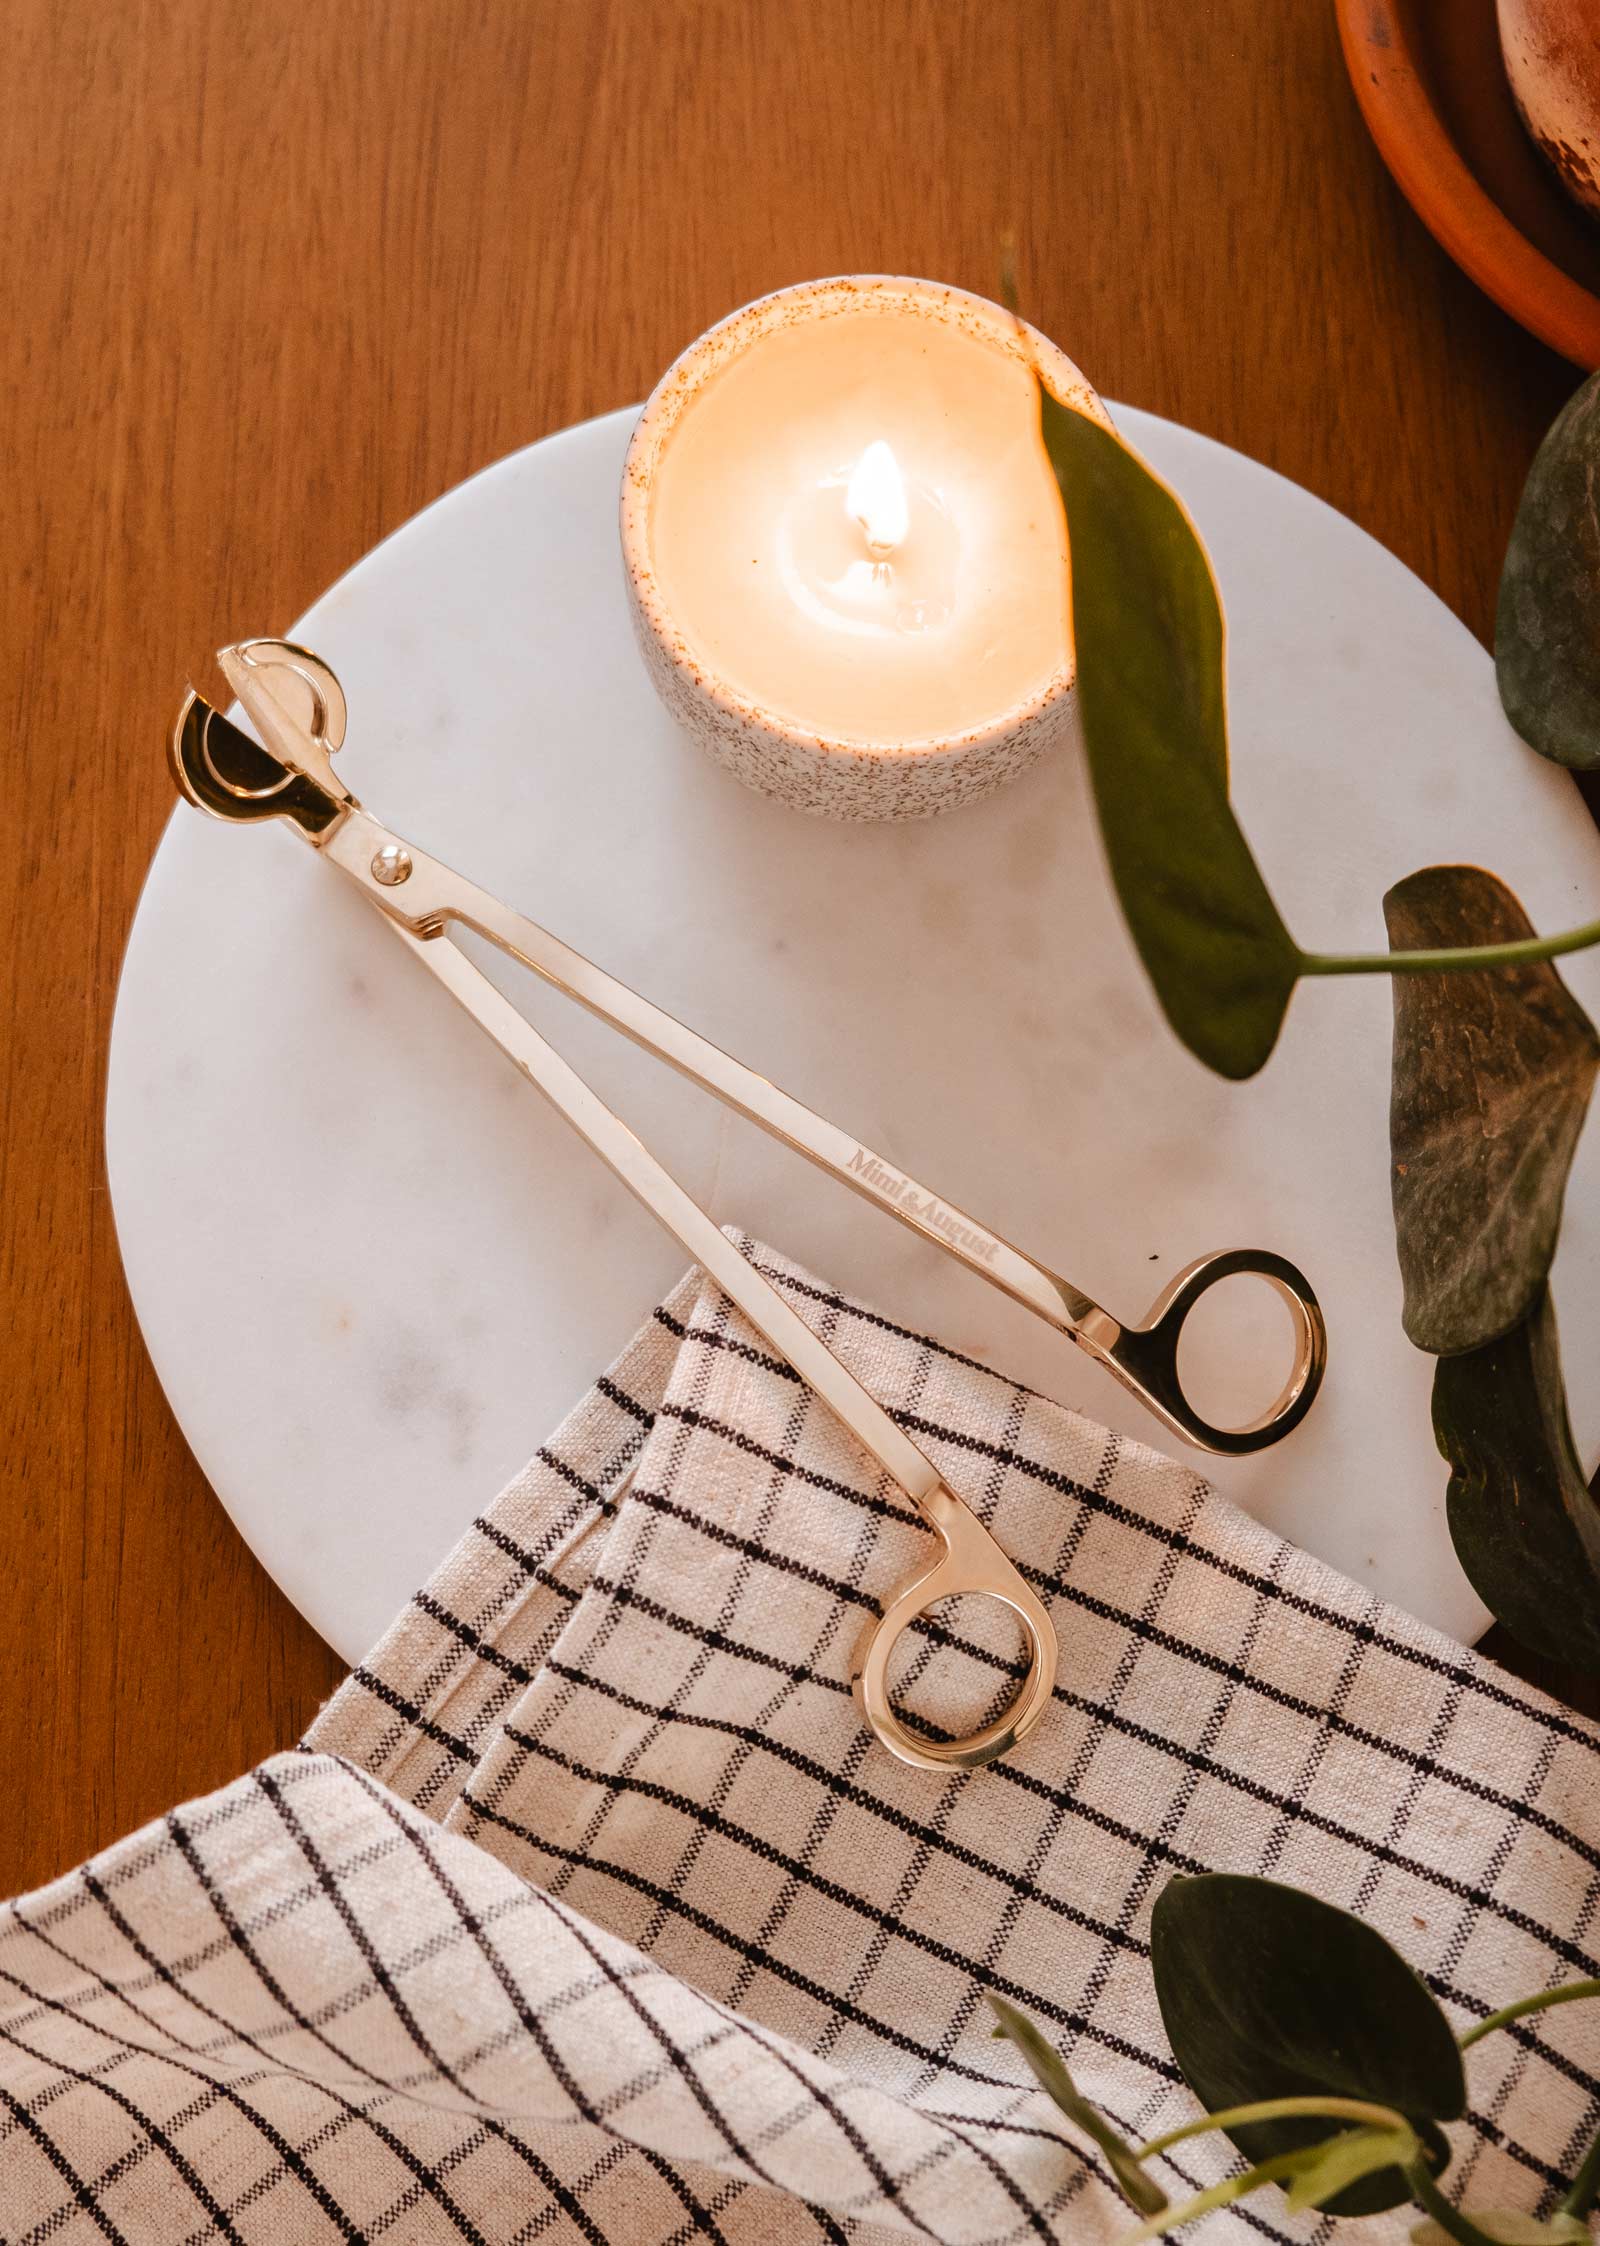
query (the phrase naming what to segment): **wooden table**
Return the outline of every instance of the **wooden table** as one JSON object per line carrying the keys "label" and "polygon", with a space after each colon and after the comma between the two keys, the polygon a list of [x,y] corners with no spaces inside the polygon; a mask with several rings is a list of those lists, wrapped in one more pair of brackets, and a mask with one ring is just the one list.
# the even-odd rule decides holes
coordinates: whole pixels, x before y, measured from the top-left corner
{"label": "wooden table", "polygon": [[1109,395],[1169,414],[1273,464],[1363,523],[1487,635],[1499,560],[1526,463],[1576,376],[1508,323],[1445,261],[1402,202],[1365,137],[1340,65],[1330,0],[1096,0],[481,0],[11,1],[0,197],[5,726],[0,801],[6,884],[0,1012],[0,1391],[4,1558],[0,1566],[0,1894],[45,1880],[111,1838],[294,1739],[341,1669],[252,1560],[191,1460],[146,1360],[125,1293],[103,1175],[101,1097],[116,974],[142,877],[172,803],[161,747],[176,692],[226,638],[279,629],[379,538],[460,477],[563,424],[642,397],[675,351],[729,307],[772,287],[836,270],[900,269],[993,292],[1003,234],[1015,230],[1026,305]]}

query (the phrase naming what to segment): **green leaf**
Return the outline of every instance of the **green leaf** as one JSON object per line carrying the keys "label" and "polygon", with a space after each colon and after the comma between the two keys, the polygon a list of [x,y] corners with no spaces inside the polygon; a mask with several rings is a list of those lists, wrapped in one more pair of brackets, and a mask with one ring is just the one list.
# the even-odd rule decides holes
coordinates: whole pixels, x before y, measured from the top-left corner
{"label": "green leaf", "polygon": [[1235,2202],[1269,2183],[1287,2181],[1310,2156],[1308,2150],[1284,2154],[1226,2177],[1183,2202],[1152,2214],[1147,2220],[1117,2242],[1117,2246],[1140,2246],[1140,2242],[1168,2233],[1221,2207]]}
{"label": "green leaf", "polygon": [[1377,2169],[1418,2157],[1418,2141],[1411,2130],[1359,2130],[1341,2133],[1337,2138],[1287,2151],[1224,2178],[1176,2206],[1163,2208],[1118,2242],[1118,2246],[1137,2246],[1140,2241],[1167,2234],[1270,2183],[1283,2183],[1289,2208],[1322,2207],[1341,2190]]}
{"label": "green leaf", "polygon": [[[1547,1275],[1559,1231],[1566,1179],[1600,1061],[1600,1038],[1552,965],[1537,963],[1436,975],[1398,974],[1393,978],[1394,1026],[1390,1125],[1393,1205],[1404,1292],[1403,1324],[1414,1345],[1437,1355],[1476,1349],[1521,1321]],[[1534,932],[1514,894],[1493,875],[1472,866],[1438,866],[1411,875],[1388,892],[1383,909],[1393,950],[1519,941]]]}
{"label": "green leaf", "polygon": [[1103,2155],[1123,2195],[1135,2209],[1148,2216],[1158,2215],[1169,2204],[1165,2193],[1141,2165],[1132,2147],[1078,2090],[1064,2061],[1029,2018],[1008,2002],[990,1991],[987,1997],[999,2023],[994,2033],[1010,2040],[1019,2049],[1038,2082],[1064,2114],[1094,2142]]}
{"label": "green leaf", "polygon": [[1114,885],[1131,934],[1172,1029],[1200,1060],[1225,1078],[1247,1078],[1264,1064],[1277,1038],[1302,963],[1229,805],[1223,611],[1210,564],[1194,526],[1177,498],[1116,435],[1041,390],[1041,428],[1065,508],[1070,548],[1078,702],[1099,822]]}
{"label": "green leaf", "polygon": [[1414,2132],[1409,2128],[1401,2130],[1360,2129],[1340,2132],[1319,2149],[1309,2149],[1303,2165],[1297,2166],[1285,2190],[1290,2210],[1321,2207],[1353,2185],[1385,2168],[1405,2168],[1420,2155],[1421,2148]]}
{"label": "green leaf", "polygon": [[[1475,2228],[1503,2246],[1588,2246],[1590,2235],[1587,2224],[1575,2216],[1557,2213],[1544,2222],[1522,2211],[1465,2207],[1459,2210]],[[1456,2246],[1449,2233],[1431,2217],[1413,2225],[1409,2234],[1414,2246]]]}
{"label": "green leaf", "polygon": [[1579,769],[1600,768],[1600,374],[1578,389],[1545,437],[1528,476],[1511,534],[1500,586],[1495,638],[1496,669],[1501,699],[1511,723],[1531,746],[1554,761]]}
{"label": "green leaf", "polygon": [[1322,2207],[1342,2191],[1379,2169],[1416,2159],[1421,2151],[1415,2133],[1406,2128],[1382,2130],[1362,2128],[1282,2153],[1219,2180],[1182,2203],[1153,2212],[1145,2222],[1118,2242],[1118,2246],[1138,2246],[1138,2242],[1168,2234],[1218,2208],[1235,2202],[1270,2183],[1283,2183],[1289,2208]]}
{"label": "green leaf", "polygon": [[1467,1355],[1440,1359],[1433,1383],[1433,1421],[1438,1444],[1451,1469],[1447,1492],[1448,1525],[1464,1572],[1490,1609],[1530,1650],[1600,1673],[1600,1510],[1585,1483],[1569,1427],[1554,1312],[1547,1290],[1542,1288],[1528,1317],[1510,1333]]}
{"label": "green leaf", "polygon": [[[1450,2151],[1435,2122],[1459,2117],[1466,2105],[1462,2062],[1447,2019],[1420,1979],[1380,1935],[1352,1916],[1294,1888],[1253,1877],[1210,1874],[1172,1879],[1157,1898],[1152,1921],[1152,1966],[1162,2018],[1175,2057],[1196,2097],[1213,2114],[1256,2100],[1323,2093],[1378,2102],[1406,2116],[1418,2133],[1430,2164],[1442,2170]],[[1327,2141],[1327,2123],[1283,2118],[1227,2131],[1246,2158],[1255,2163]],[[1400,2167],[1388,2164],[1338,2192],[1331,2211],[1341,2214],[1375,2213],[1412,2196]]]}

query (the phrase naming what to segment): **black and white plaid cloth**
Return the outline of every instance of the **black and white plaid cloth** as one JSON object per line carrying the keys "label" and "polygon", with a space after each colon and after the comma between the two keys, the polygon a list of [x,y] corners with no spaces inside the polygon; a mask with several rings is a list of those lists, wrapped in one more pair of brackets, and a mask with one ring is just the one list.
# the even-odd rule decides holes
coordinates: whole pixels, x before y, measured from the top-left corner
{"label": "black and white plaid cloth", "polygon": [[[746,1247],[990,1524],[1055,1613],[1063,1658],[1054,1707],[1022,1748],[990,1770],[948,1778],[904,1767],[863,1731],[846,1684],[857,1637],[926,1550],[924,1532],[819,1404],[699,1275],[692,1275],[459,1547],[293,1751],[0,1913],[0,2233],[6,2241],[557,2241],[784,2246],[917,2235],[957,2246],[1114,2236],[1132,2217],[991,2027],[986,1986],[1028,2008],[1067,2053],[1082,2085],[1132,2134],[1151,2134],[1192,2109],[1162,2039],[1147,1963],[1149,1907],[1171,1873],[1218,1867],[1272,1874],[1364,1914],[1411,1958],[1462,2024],[1541,1984],[1597,1970],[1597,1730],[1342,1579],[1218,1500],[1188,1467],[1143,1451]],[[1487,2041],[1469,2056],[1475,2119],[1453,2132],[1473,2200],[1533,2209],[1600,2125],[1593,2019],[1574,2006]],[[901,1705],[926,1724],[962,1726],[1010,1693],[1012,1645],[962,1606],[913,1645]],[[1273,2196],[1209,2220],[1206,2239],[1328,2235]],[[1210,2140],[1181,2147],[1165,2178],[1175,2196],[1222,2173],[1229,2155]],[[1400,2215],[1363,2228],[1398,2239]]]}

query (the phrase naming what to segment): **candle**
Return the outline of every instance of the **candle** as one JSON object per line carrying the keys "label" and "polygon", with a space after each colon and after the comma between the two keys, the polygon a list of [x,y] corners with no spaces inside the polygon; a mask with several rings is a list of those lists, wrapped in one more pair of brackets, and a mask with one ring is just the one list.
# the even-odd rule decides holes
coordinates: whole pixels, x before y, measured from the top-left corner
{"label": "candle", "polygon": [[1039,439],[1035,375],[1063,402],[1106,420],[1096,395],[1061,351],[997,306],[961,291],[907,278],[859,277],[813,283],[759,300],[716,326],[675,362],[649,401],[630,446],[623,482],[622,531],[629,589],[645,662],[669,709],[713,755],[751,785],[809,812],[845,818],[918,818],[986,793],[1065,737],[1072,724],[1068,555],[1059,498]]}

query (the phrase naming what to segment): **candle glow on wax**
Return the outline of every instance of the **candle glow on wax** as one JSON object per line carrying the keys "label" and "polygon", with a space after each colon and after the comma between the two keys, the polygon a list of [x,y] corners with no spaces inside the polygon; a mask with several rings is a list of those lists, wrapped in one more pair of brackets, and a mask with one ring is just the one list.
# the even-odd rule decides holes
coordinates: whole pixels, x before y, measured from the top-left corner
{"label": "candle glow on wax", "polygon": [[1101,420],[1104,409],[1068,359],[995,305],[931,283],[871,277],[813,284],[758,301],[710,332],[664,378],[638,427],[623,485],[624,544],[641,644],[663,698],[710,750],[746,778],[805,807],[844,816],[909,816],[978,793],[1065,735],[1073,674],[1068,550],[1059,497],[1039,436],[1037,383]]}
{"label": "candle glow on wax", "polygon": [[912,493],[886,440],[875,439],[850,469],[835,467],[810,485],[801,485],[779,512],[774,535],[775,572],[796,611],[827,634],[845,634],[860,640],[919,633],[942,626],[949,619],[959,572],[959,537],[936,491],[926,487]]}

